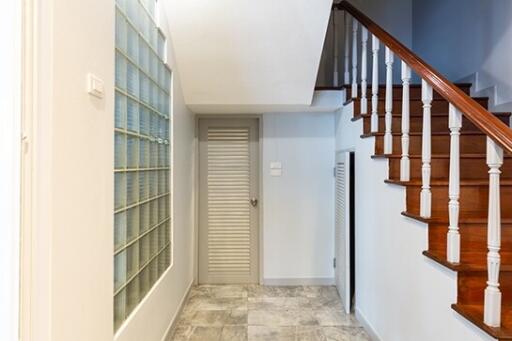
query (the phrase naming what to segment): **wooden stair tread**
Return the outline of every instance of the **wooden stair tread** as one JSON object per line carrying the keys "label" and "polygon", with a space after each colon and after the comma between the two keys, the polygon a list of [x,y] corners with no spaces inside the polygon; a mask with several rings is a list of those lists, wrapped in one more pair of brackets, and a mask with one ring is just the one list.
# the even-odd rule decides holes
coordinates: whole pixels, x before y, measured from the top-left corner
{"label": "wooden stair tread", "polygon": [[[443,216],[439,217],[440,216],[436,216],[429,218],[424,218],[414,213],[403,211],[401,214],[406,217],[420,221],[426,223],[441,224],[445,223],[448,227],[449,218],[448,220],[448,215]],[[476,211],[472,214],[464,213],[459,215],[459,223],[464,224],[484,224],[488,222],[487,215],[481,216]],[[501,220],[502,224],[512,224],[512,218],[508,218],[502,217]]]}
{"label": "wooden stair tread", "polygon": [[[463,153],[464,154],[460,154],[460,158],[465,159],[486,159],[486,155],[481,153],[477,153],[473,154]],[[397,159],[401,159],[403,155],[399,154],[375,154],[370,157],[375,159],[380,158]],[[433,154],[432,153],[431,158],[442,159],[449,159],[451,155],[447,154]],[[421,159],[423,155],[419,154],[410,154],[408,159]],[[504,158],[512,158],[512,155],[506,154],[505,153]]]}
{"label": "wooden stair tread", "polygon": [[[508,117],[512,116],[512,112],[491,112],[496,116],[504,117]],[[450,113],[431,113],[431,117],[448,117]],[[423,117],[423,113],[411,113],[410,112],[409,117]],[[371,118],[372,113],[368,113],[366,114],[362,114],[356,115],[364,118]],[[392,116],[395,117],[402,117],[402,113],[393,113]],[[378,113],[379,117],[385,117],[385,113],[381,112]]]}
{"label": "wooden stair tread", "polygon": [[[383,132],[372,132],[374,133],[361,134],[360,136],[361,138],[374,137],[381,137],[385,135],[385,133]],[[460,134],[462,136],[467,135],[471,135],[484,136],[486,135],[482,132],[478,131],[461,131]],[[433,136],[450,136],[450,132],[448,131],[442,132],[431,132],[432,137]],[[411,132],[410,131],[409,136],[422,136],[422,132]],[[403,135],[400,133],[395,133],[392,133],[392,136],[396,137],[400,137]]]}
{"label": "wooden stair tread", "polygon": [[502,306],[502,323],[501,327],[495,328],[488,326],[483,323],[483,305],[470,305],[452,304],[452,309],[463,316],[471,322],[476,325],[484,331],[491,336],[500,340],[512,340],[512,307]]}
{"label": "wooden stair tread", "polygon": [[[423,250],[423,255],[432,260],[442,265],[451,270],[459,272],[487,272],[486,253],[484,252],[479,253],[461,252],[461,258],[465,258],[466,255],[480,256],[483,261],[479,263],[451,263],[446,260],[446,252],[442,252],[435,250]],[[500,272],[512,272],[512,264],[500,264]]]}
{"label": "wooden stair tread", "polygon": [[[385,183],[398,185],[405,186],[422,186],[422,179],[412,179],[409,181],[403,181],[391,179],[386,179]],[[490,180],[486,179],[460,179],[460,186],[484,186],[482,185],[488,186]],[[431,179],[431,186],[449,186],[449,179]],[[501,179],[500,184],[502,186],[512,186],[512,179],[508,179],[504,178],[505,179]]]}
{"label": "wooden stair tread", "polygon": [[[472,83],[460,82],[462,83],[454,83],[454,85],[460,88],[470,88],[472,85]],[[413,84],[409,84],[410,89],[411,88],[421,88],[423,84],[419,83],[415,83]],[[403,85],[401,83],[397,83],[392,85],[393,88],[402,88]],[[341,86],[346,89],[351,89],[352,85],[350,84],[345,84]],[[384,89],[386,88],[386,84],[379,84],[378,87]],[[368,85],[367,88],[370,89],[372,88],[372,85]],[[361,87],[359,84],[358,88],[360,89]]]}

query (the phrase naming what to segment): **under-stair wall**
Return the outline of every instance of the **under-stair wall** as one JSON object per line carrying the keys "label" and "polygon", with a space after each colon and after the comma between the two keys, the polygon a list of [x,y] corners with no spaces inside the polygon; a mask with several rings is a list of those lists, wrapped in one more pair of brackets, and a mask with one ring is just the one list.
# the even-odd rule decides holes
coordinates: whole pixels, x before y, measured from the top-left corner
{"label": "under-stair wall", "polygon": [[372,333],[375,339],[383,341],[453,341],[457,340],[472,341],[488,341],[493,339],[448,307],[457,299],[457,274],[424,257],[421,253],[428,245],[428,225],[399,215],[405,210],[406,190],[402,187],[385,184],[383,180],[388,178],[388,161],[384,159],[372,159],[375,149],[375,138],[360,139],[363,128],[363,120],[351,121],[353,114],[353,103],[349,103],[336,113],[336,151],[351,149],[355,150],[356,232],[356,272],[355,309],[357,317]]}

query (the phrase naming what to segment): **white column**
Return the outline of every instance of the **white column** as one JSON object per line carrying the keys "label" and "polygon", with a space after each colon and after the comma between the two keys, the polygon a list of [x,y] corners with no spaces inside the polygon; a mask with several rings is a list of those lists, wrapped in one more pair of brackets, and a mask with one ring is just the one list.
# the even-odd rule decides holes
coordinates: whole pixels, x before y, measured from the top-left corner
{"label": "white column", "polygon": [[449,203],[448,207],[449,211],[449,228],[447,238],[447,261],[453,263],[460,263],[460,244],[459,221],[459,207],[460,185],[460,130],[462,126],[462,114],[457,108],[450,103],[449,108],[450,149],[449,183]]}
{"label": "white column", "polygon": [[352,89],[351,94],[352,92],[352,98],[357,98],[358,96],[357,72],[358,61],[357,42],[357,36],[358,26],[359,24],[355,18],[353,18],[352,21],[352,35],[353,33],[352,42]]}
{"label": "white column", "polygon": [[501,220],[500,197],[500,168],[503,163],[503,150],[493,141],[487,137],[487,163],[489,167],[489,194],[488,217],[488,252],[487,256],[488,276],[487,286],[484,297],[484,323],[491,327],[499,327],[501,323],[501,292],[499,288],[500,254],[499,254],[501,243]]}
{"label": "white column", "polygon": [[431,173],[431,105],[433,97],[433,91],[431,86],[426,81],[422,80],[422,91],[423,113],[422,149],[422,185],[420,203],[420,216],[424,218],[430,218],[431,214],[431,191],[430,187]]}
{"label": "white column", "polygon": [[367,91],[367,52],[368,30],[362,25],[362,40],[361,63],[361,114],[368,114]]}
{"label": "white column", "polygon": [[400,181],[410,181],[410,170],[409,147],[410,139],[409,135],[410,129],[410,89],[411,69],[406,63],[402,61],[401,66],[401,73],[403,89],[402,100],[402,118],[401,122],[402,136],[401,140],[402,150],[402,155],[400,165]]}
{"label": "white column", "polygon": [[379,129],[378,106],[378,101],[379,79],[379,64],[378,55],[380,46],[380,42],[376,36],[372,35],[372,104],[371,127],[371,132],[377,132]]}
{"label": "white column", "polygon": [[393,53],[387,46],[385,49],[386,77],[385,112],[385,124],[384,147],[384,154],[392,154],[393,147],[392,126],[392,120],[393,98],[393,77],[392,77],[394,57]]}
{"label": "white column", "polygon": [[337,34],[336,17],[337,10],[333,10],[332,12],[333,28],[333,47],[334,51],[333,80],[333,85],[334,87],[338,87],[339,83],[339,68],[338,64],[339,54],[339,46]]}
{"label": "white column", "polygon": [[344,84],[347,85],[350,83],[349,59],[350,57],[350,17],[348,13],[344,11],[345,31],[345,40],[344,61]]}

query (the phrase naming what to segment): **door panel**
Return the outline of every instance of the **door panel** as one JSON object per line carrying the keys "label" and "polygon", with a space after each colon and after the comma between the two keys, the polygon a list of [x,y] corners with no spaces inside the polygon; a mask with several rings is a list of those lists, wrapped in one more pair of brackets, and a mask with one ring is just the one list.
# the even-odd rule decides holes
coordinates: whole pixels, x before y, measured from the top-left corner
{"label": "door panel", "polygon": [[335,173],[336,177],[335,186],[335,252],[336,262],[335,277],[336,285],[344,306],[346,312],[350,313],[351,304],[350,275],[350,219],[349,215],[350,209],[349,185],[350,167],[350,162],[349,153],[340,152],[336,156],[336,160]]}
{"label": "door panel", "polygon": [[200,155],[200,209],[199,244],[199,282],[211,284],[218,283],[257,283],[259,266],[258,261],[258,182],[258,121],[254,119],[203,119],[199,121]]}

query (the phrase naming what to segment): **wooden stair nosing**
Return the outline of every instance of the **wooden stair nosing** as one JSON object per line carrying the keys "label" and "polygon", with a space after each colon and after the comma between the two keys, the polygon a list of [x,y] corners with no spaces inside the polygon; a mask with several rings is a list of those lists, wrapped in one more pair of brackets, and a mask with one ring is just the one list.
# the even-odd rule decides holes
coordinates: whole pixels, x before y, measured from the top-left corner
{"label": "wooden stair nosing", "polygon": [[[492,337],[496,338],[499,340],[512,340],[512,329],[504,326],[495,328],[485,325],[483,321],[483,307],[479,306],[472,306],[456,304],[451,304],[452,309],[474,324],[485,332]],[[510,309],[511,311],[502,311],[502,315],[507,314],[511,314],[512,308],[505,308],[508,310]]]}

